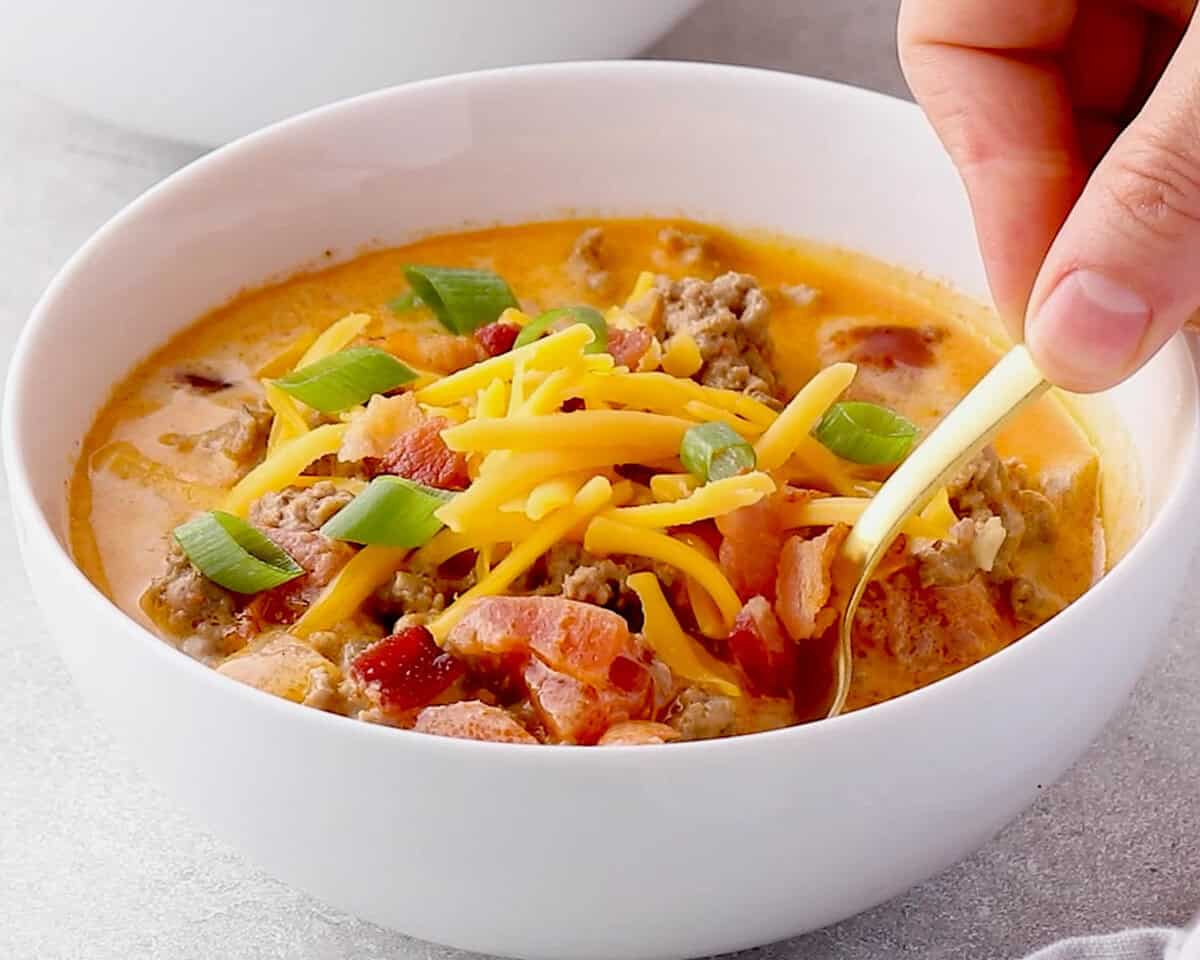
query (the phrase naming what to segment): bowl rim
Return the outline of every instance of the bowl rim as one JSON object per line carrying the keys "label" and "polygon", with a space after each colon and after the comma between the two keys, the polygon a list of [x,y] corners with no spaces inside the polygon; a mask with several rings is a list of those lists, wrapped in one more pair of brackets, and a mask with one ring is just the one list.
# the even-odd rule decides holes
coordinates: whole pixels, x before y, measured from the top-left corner
{"label": "bowl rim", "polygon": [[[211,685],[205,696],[244,698],[247,710],[281,711],[278,716],[330,736],[378,738],[381,745],[470,756],[481,750],[487,758],[516,757],[539,764],[626,764],[633,746],[599,749],[563,744],[552,751],[553,761],[529,745],[487,742],[439,736],[359,721],[289,701],[225,677],[183,653],[126,614],[85,576],[55,532],[35,496],[24,449],[30,442],[25,397],[31,393],[30,359],[58,302],[90,259],[102,255],[107,242],[163,195],[239,161],[243,153],[318,128],[325,118],[377,101],[394,100],[401,110],[406,96],[523,81],[532,76],[549,81],[576,80],[582,76],[650,81],[671,73],[718,84],[746,84],[762,95],[775,85],[805,90],[812,97],[839,99],[847,105],[908,112],[915,122],[924,122],[916,105],[889,95],[830,80],[760,68],[684,61],[609,60],[547,63],[461,73],[390,87],[331,103],[272,124],[199,157],[147,189],[100,226],[59,269],[36,302],[19,335],[8,370],[0,429],[13,513],[19,528],[47,556],[63,589],[86,604],[88,613],[137,648],[135,654],[158,658],[163,670],[176,671],[179,681]],[[1005,664],[1033,656],[1134,576],[1147,555],[1163,552],[1174,530],[1183,529],[1188,512],[1188,491],[1200,485],[1200,419],[1188,438],[1175,482],[1126,555],[1089,590],[1050,621],[978,663],[904,695],[838,717],[751,734],[672,744],[670,749],[651,751],[655,762],[689,762],[702,753],[720,761],[728,752],[796,748],[820,738],[851,736],[866,725],[891,723],[914,711],[928,710],[952,691],[984,683]],[[1162,351],[1186,369],[1191,392],[1200,388],[1200,346],[1178,335]],[[32,548],[22,540],[22,552]]]}

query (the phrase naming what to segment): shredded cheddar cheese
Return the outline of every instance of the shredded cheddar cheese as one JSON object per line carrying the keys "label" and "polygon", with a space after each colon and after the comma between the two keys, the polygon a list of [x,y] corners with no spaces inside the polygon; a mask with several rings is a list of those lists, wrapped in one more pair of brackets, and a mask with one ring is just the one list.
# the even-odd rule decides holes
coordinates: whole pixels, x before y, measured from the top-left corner
{"label": "shredded cheddar cheese", "polygon": [[498,322],[511,324],[522,328],[530,322],[531,318],[520,309],[509,307],[502,311],[498,318]]}
{"label": "shredded cheddar cheese", "polygon": [[580,354],[582,348],[594,340],[594,332],[584,324],[576,324],[568,328],[524,346],[465,368],[418,390],[417,399],[424,403],[445,405],[468,398],[479,390],[486,387],[495,379],[512,381],[519,362],[524,364],[527,369],[556,369]]}
{"label": "shredded cheddar cheese", "polygon": [[701,422],[719,421],[727,424],[743,437],[752,440],[761,435],[766,428],[762,425],[742,418],[728,410],[724,410],[701,401],[689,401],[684,407],[684,412],[689,416]]}
{"label": "shredded cheddar cheese", "polygon": [[[695,579],[685,575],[685,588],[689,604],[698,628],[703,635],[711,639],[724,639],[727,635],[726,627],[720,611],[711,597]],[[696,550],[709,560],[715,563],[717,559],[711,547],[699,535],[689,532],[675,534],[679,540]]]}
{"label": "shredded cheddar cheese", "polygon": [[495,379],[487,387],[478,391],[476,405],[475,416],[480,419],[493,419],[503,416],[508,406],[508,394],[507,385],[502,379]]}
{"label": "shredded cheddar cheese", "polygon": [[340,423],[320,426],[303,435],[283,444],[260,464],[243,477],[227,494],[221,508],[235,515],[244,516],[255,499],[269,492],[288,486],[314,461],[337,451],[348,426]]}
{"label": "shredded cheddar cheese", "polygon": [[668,502],[680,500],[690,495],[699,485],[699,480],[690,473],[660,473],[650,477],[650,489],[655,499],[661,502]]}
{"label": "shredded cheddar cheese", "polygon": [[655,274],[649,271],[640,271],[632,288],[626,300],[626,308],[637,303],[637,302],[654,288],[655,284]]}
{"label": "shredded cheddar cheese", "polygon": [[684,434],[693,424],[685,419],[638,411],[580,411],[568,414],[510,416],[500,420],[471,421],[444,431],[441,437],[451,450],[466,452],[496,450],[528,451],[585,449],[600,445],[626,451],[625,457],[615,462],[643,462],[646,458],[665,457],[677,453]]}
{"label": "shredded cheddar cheese", "polygon": [[314,342],[317,337],[317,331],[311,331],[293,341],[263,364],[255,372],[255,377],[259,379],[268,379],[278,377],[294,369],[300,359]]}
{"label": "shredded cheddar cheese", "polygon": [[684,632],[664,596],[657,577],[648,571],[629,575],[625,583],[639,596],[644,617],[643,636],[655,653],[677,676],[728,696],[739,697],[742,691],[734,679],[732,670],[710,654],[694,639]]}
{"label": "shredded cheddar cheese", "polygon": [[472,603],[481,597],[499,594],[531,566],[553,545],[564,538],[573,528],[599,511],[611,501],[612,488],[606,477],[595,477],[583,486],[570,505],[561,508],[542,520],[528,537],[513,546],[511,552],[490,571],[487,577],[460,596],[428,626],[438,644],[444,642],[451,629],[457,624]]}
{"label": "shredded cheddar cheese", "polygon": [[343,349],[362,333],[372,319],[367,313],[352,313],[337,321],[320,334],[302,356],[296,365],[297,369],[314,363]]}
{"label": "shredded cheddar cheese", "polygon": [[539,521],[555,510],[571,502],[582,486],[591,478],[591,474],[576,474],[545,481],[534,488],[522,504],[522,510],[531,521]]}
{"label": "shredded cheddar cheese", "polygon": [[377,589],[388,581],[400,565],[408,551],[404,549],[379,546],[367,546],[354,555],[290,629],[293,634],[302,638],[317,630],[328,629],[354,614],[365,600]]}
{"label": "shredded cheddar cheese", "polygon": [[755,445],[759,469],[770,471],[781,467],[808,435],[828,408],[850,384],[856,372],[855,364],[838,363],[821,370],[795,395],[784,410],[759,438]]}
{"label": "shredded cheddar cheese", "polygon": [[687,497],[675,501],[621,508],[607,514],[611,519],[637,526],[663,529],[672,526],[681,526],[724,515],[735,510],[755,503],[776,489],[775,482],[764,472],[752,472],[747,474],[713,481],[699,487]]}
{"label": "shredded cheddar cheese", "polygon": [[603,555],[618,553],[631,554],[657,560],[675,567],[697,580],[714,600],[722,615],[727,629],[731,628],[741,606],[738,596],[716,564],[693,548],[666,534],[620,522],[605,516],[598,516],[588,525],[583,546],[590,552]]}
{"label": "shredded cheddar cheese", "polygon": [[[831,526],[837,524],[854,525],[871,502],[869,497],[822,497],[782,507],[780,515],[785,528],[812,526]],[[907,535],[935,539],[944,538],[957,519],[949,505],[947,494],[944,487],[922,512],[906,521],[901,531]]]}
{"label": "shredded cheddar cheese", "polygon": [[682,332],[674,335],[667,341],[662,358],[662,369],[670,375],[678,377],[690,377],[701,369],[703,362],[699,347],[692,336]]}
{"label": "shredded cheddar cheese", "polygon": [[269,380],[263,380],[264,398],[274,413],[267,445],[268,455],[283,443],[309,432],[309,426],[292,397]]}

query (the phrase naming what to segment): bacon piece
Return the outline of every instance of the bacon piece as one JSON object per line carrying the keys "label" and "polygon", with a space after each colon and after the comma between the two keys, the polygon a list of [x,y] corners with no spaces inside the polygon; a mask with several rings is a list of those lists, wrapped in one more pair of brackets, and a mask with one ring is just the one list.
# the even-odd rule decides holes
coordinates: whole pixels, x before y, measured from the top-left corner
{"label": "bacon piece", "polygon": [[426,419],[412,393],[405,393],[395,396],[374,395],[369,401],[365,410],[353,417],[347,427],[337,458],[344,462],[354,462],[366,459],[379,459],[385,455],[394,441],[406,431],[422,424]]}
{"label": "bacon piece", "polygon": [[609,326],[607,333],[607,352],[613,357],[616,364],[626,366],[632,371],[636,371],[640,361],[650,347],[653,335],[646,327],[637,327],[631,331]]}
{"label": "bacon piece", "polygon": [[427,704],[452,685],[464,672],[464,666],[438,647],[429,631],[424,626],[411,626],[377,642],[354,658],[349,672],[383,708],[392,711],[404,711]]}
{"label": "bacon piece", "polygon": [[833,583],[832,566],[849,528],[840,524],[830,528],[818,537],[806,540],[798,536],[791,536],[784,545],[779,564],[775,610],[793,641],[807,640],[824,632],[836,618],[837,612],[829,606]]}
{"label": "bacon piece", "polygon": [[475,331],[474,337],[488,357],[494,357],[510,351],[520,332],[520,327],[514,324],[499,321],[495,321],[482,327]]}
{"label": "bacon piece", "polygon": [[418,715],[413,729],[419,732],[458,738],[495,742],[536,744],[537,740],[504,709],[477,701],[462,701],[442,706],[425,707]]}
{"label": "bacon piece", "polygon": [[665,724],[649,721],[627,721],[612,725],[597,742],[600,746],[661,744],[680,739],[681,735],[678,730]]}
{"label": "bacon piece", "polygon": [[794,643],[785,636],[769,602],[761,595],[750,599],[738,614],[726,643],[729,654],[744,675],[752,691],[762,696],[787,696],[793,687],[796,667]]}
{"label": "bacon piece", "polygon": [[779,496],[771,495],[750,506],[740,508],[716,519],[716,525],[723,537],[718,553],[720,566],[734,588],[743,600],[759,595],[773,601],[775,594],[777,565],[785,537],[779,514]]}
{"label": "bacon piece", "polygon": [[434,417],[401,433],[378,463],[376,472],[400,476],[429,486],[447,490],[464,490],[470,482],[465,454],[449,450],[440,434],[449,424],[444,418]]}
{"label": "bacon piece", "polygon": [[557,597],[535,596],[526,597],[498,596],[482,598],[474,603],[448,636],[445,647],[457,656],[468,658],[493,658],[532,652],[549,666],[592,685],[606,687],[613,683],[610,672],[620,656],[637,662],[638,654],[626,622],[619,614],[591,604]]}

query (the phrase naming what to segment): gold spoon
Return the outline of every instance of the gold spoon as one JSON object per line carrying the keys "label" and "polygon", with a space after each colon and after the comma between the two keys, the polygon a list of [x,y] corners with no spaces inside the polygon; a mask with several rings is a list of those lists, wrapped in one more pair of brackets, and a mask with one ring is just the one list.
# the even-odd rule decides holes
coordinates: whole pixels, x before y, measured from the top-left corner
{"label": "gold spoon", "polygon": [[883,484],[851,530],[843,546],[842,556],[857,579],[840,621],[836,666],[836,686],[828,717],[836,716],[843,711],[850,686],[852,667],[852,629],[855,614],[871,576],[905,521],[924,507],[934,495],[972,457],[980,451],[1011,418],[1050,387],[1035,365],[1025,345],[1017,345],[1001,358],[989,372],[976,384]]}

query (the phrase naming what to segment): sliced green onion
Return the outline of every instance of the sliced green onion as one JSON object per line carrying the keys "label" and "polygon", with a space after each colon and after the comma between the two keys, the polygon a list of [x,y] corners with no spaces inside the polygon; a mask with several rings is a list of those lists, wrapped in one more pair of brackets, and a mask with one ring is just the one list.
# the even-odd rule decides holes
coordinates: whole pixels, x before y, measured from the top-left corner
{"label": "sliced green onion", "polygon": [[389,475],[374,478],[367,488],[323,525],[321,533],[332,539],[362,544],[406,548],[423,546],[443,527],[442,522],[433,516],[434,512],[450,500],[453,495],[445,491],[430,488],[404,478]]}
{"label": "sliced green onion", "polygon": [[172,534],[188,558],[204,576],[223,587],[239,593],[250,594],[275,587],[302,575],[305,571],[290,555],[248,522],[226,512],[213,510],[175,528]]}
{"label": "sliced green onion", "polygon": [[680,449],[680,459],[685,469],[702,481],[725,479],[755,469],[757,463],[754,448],[728,425],[721,422],[709,422],[690,428],[684,435]]}
{"label": "sliced green onion", "polygon": [[387,306],[390,311],[397,314],[409,312],[424,305],[422,300],[414,291],[410,290],[388,302]]}
{"label": "sliced green onion", "polygon": [[903,416],[885,407],[868,402],[845,401],[832,404],[812,432],[817,440],[836,455],[852,462],[867,465],[882,465],[896,463],[903,459],[911,449],[919,429]]}
{"label": "sliced green onion", "polygon": [[365,402],[373,395],[387,392],[417,378],[415,373],[389,353],[374,347],[363,346],[344,349],[273,381],[276,386],[322,413],[334,413]]}
{"label": "sliced green onion", "polygon": [[601,313],[592,307],[584,306],[574,306],[554,309],[543,313],[522,328],[514,344],[514,349],[531,343],[545,335],[581,322],[591,328],[594,334],[594,340],[584,348],[584,353],[604,353],[607,349],[607,326]]}
{"label": "sliced green onion", "polygon": [[405,276],[418,297],[433,310],[441,324],[455,334],[469,334],[481,327],[496,320],[505,309],[518,307],[517,301],[505,280],[491,271],[461,268],[410,265],[404,267]]}

